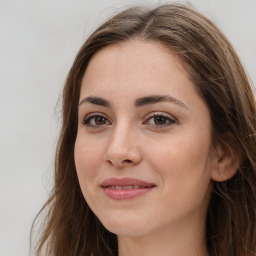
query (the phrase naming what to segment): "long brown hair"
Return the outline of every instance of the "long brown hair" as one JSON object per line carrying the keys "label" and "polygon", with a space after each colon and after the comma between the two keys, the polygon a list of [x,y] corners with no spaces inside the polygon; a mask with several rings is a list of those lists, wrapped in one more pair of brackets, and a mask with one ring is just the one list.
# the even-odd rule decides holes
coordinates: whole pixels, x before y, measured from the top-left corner
{"label": "long brown hair", "polygon": [[213,189],[207,215],[206,239],[209,256],[248,256],[256,255],[256,110],[255,98],[240,60],[229,42],[216,26],[208,19],[189,6],[177,4],[169,4],[152,9],[141,7],[130,8],[118,14],[107,21],[94,32],[83,45],[77,55],[67,78],[63,92],[62,127],[56,152],[55,169],[55,183],[50,197],[40,212],[39,217],[45,212],[46,216],[36,248],[36,255],[73,256],[91,255],[96,256],[117,255],[117,239],[115,235],[105,229],[86,203],[79,186],[74,160],[74,146],[76,138],[78,118],[78,104],[81,81],[88,63],[94,54],[102,48],[115,43],[129,40],[134,38],[160,42],[171,49],[171,51],[181,58],[201,96],[205,101],[211,114],[213,143],[218,142],[230,148],[236,148],[243,156],[243,161],[234,177],[224,182],[212,182]]}

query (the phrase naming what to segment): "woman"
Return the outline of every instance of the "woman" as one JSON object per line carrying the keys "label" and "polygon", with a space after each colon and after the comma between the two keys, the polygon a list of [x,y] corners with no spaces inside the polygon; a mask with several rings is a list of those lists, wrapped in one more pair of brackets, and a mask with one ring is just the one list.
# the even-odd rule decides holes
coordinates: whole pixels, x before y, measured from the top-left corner
{"label": "woman", "polygon": [[80,49],[68,76],[63,93],[63,123],[56,154],[55,171],[55,182],[52,194],[43,209],[47,209],[47,218],[37,246],[36,255],[148,255],[180,255],[243,256],[256,255],[256,150],[255,146],[256,114],[255,99],[245,73],[237,55],[228,41],[212,22],[192,8],[176,4],[171,4],[152,9],[139,7],[125,10],[109,20],[95,31]]}

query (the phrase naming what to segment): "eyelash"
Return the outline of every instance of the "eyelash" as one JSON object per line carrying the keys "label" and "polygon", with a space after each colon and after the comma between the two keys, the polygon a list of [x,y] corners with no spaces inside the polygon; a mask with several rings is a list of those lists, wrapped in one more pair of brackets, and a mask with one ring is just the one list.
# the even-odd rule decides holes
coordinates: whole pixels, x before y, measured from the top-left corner
{"label": "eyelash", "polygon": [[[88,127],[97,129],[98,128],[102,128],[103,126],[111,124],[111,123],[105,115],[101,113],[92,113],[90,114],[89,114],[84,118],[82,123]],[[155,124],[150,124],[151,127],[160,129],[161,128],[167,127],[175,123],[177,123],[177,120],[173,117],[165,113],[161,112],[153,112],[148,115],[147,115],[146,119],[147,120],[142,123],[144,124],[150,120],[157,117],[164,118],[164,119],[166,123],[164,124],[159,125]],[[94,123],[95,123],[95,118],[98,118],[96,117],[103,118],[110,124],[97,125],[97,124],[90,124],[90,121],[94,119]]]}
{"label": "eyelash", "polygon": [[[166,121],[166,123],[161,125],[154,124],[150,125],[151,127],[156,128],[160,128],[167,127],[175,123],[177,123],[177,120],[173,117],[170,115],[163,112],[153,112],[148,115],[147,114],[146,121],[147,122],[149,122],[149,120],[154,118],[159,117],[164,118]],[[144,121],[143,124],[145,123]]]}
{"label": "eyelash", "polygon": [[96,118],[97,117],[103,118],[109,122],[110,124],[110,122],[106,116],[101,113],[91,113],[89,114],[84,118],[82,123],[87,126],[93,128],[100,128],[104,125],[96,125],[94,124],[95,125],[90,124],[90,121]]}

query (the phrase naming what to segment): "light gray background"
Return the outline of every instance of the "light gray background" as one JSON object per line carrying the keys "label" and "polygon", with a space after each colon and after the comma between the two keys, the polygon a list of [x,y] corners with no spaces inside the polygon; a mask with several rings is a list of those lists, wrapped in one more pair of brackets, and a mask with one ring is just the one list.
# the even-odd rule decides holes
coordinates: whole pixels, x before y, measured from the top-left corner
{"label": "light gray background", "polygon": [[[0,256],[25,256],[29,254],[29,234],[32,221],[38,211],[47,197],[51,184],[54,154],[59,125],[59,107],[55,107],[67,73],[78,50],[85,39],[99,24],[116,11],[133,4],[146,3],[158,3],[162,1],[82,0],[0,0]],[[232,42],[252,80],[256,82],[256,0],[194,0],[190,2],[216,22]]]}

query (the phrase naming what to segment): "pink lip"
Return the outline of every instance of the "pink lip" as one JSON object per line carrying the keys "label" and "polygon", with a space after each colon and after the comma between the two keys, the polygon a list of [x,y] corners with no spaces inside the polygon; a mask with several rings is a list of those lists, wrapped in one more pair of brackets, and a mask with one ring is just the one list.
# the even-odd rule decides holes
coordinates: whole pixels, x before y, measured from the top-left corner
{"label": "pink lip", "polygon": [[[130,199],[135,198],[144,194],[152,190],[155,186],[155,184],[147,182],[132,178],[111,178],[102,182],[101,186],[103,189],[106,195],[112,199],[119,200]],[[128,185],[129,186],[135,187],[136,188],[127,188]],[[120,189],[120,186],[121,187],[126,187],[125,189]],[[115,188],[113,188],[117,186],[119,189]]]}

